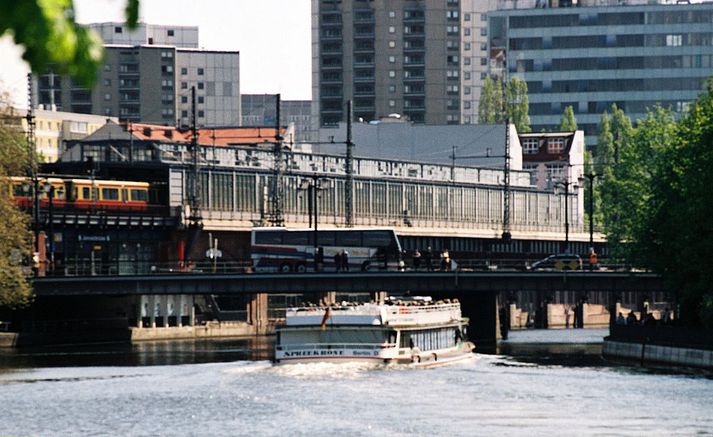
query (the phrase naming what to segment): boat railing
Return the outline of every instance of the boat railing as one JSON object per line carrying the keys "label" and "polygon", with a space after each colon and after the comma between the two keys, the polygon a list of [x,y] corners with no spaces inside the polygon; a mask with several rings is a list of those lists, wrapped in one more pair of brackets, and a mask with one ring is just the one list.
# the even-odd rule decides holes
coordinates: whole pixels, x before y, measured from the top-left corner
{"label": "boat railing", "polygon": [[409,314],[430,313],[439,312],[437,313],[455,311],[460,312],[460,306],[459,302],[454,304],[438,304],[422,306],[406,306],[402,305],[384,306],[387,310],[387,314]]}
{"label": "boat railing", "polygon": [[379,350],[380,349],[396,347],[396,343],[301,343],[303,344],[285,345],[277,345],[275,349],[284,351],[309,349],[318,350],[331,350],[350,349],[350,348]]}

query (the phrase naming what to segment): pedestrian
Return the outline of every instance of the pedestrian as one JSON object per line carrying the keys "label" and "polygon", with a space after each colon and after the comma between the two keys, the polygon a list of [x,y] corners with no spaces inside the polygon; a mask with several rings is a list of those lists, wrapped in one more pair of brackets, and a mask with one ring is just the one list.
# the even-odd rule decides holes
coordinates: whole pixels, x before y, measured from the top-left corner
{"label": "pedestrian", "polygon": [[349,270],[349,255],[348,251],[344,250],[343,249],[341,256],[342,266],[342,270],[346,272],[350,271]]}
{"label": "pedestrian", "polygon": [[633,311],[632,312],[631,310],[626,319],[626,325],[630,326],[637,325],[638,323],[638,321],[637,317]]}
{"label": "pedestrian", "polygon": [[567,329],[569,328],[570,310],[569,306],[565,304],[564,308],[565,326],[566,330]]}
{"label": "pedestrian", "polygon": [[578,307],[579,309],[579,303],[578,303],[576,304],[575,304],[572,310],[573,314],[573,328],[578,328],[579,320],[579,312]]}
{"label": "pedestrian", "polygon": [[324,257],[324,252],[322,247],[318,247],[315,256],[315,271],[320,273],[323,269]]}
{"label": "pedestrian", "polygon": [[670,319],[670,311],[668,307],[666,307],[662,313],[661,315],[660,322],[663,324],[668,324],[668,323]]}
{"label": "pedestrian", "polygon": [[416,272],[419,269],[421,261],[421,254],[418,248],[414,252],[412,259],[413,259],[413,267]]}
{"label": "pedestrian", "polygon": [[342,263],[342,257],[341,252],[337,251],[334,256],[334,261],[336,273],[341,271]]}
{"label": "pedestrian", "polygon": [[590,251],[589,259],[590,267],[590,271],[592,271],[596,269],[598,269],[598,258],[597,254],[593,248],[591,248]]}
{"label": "pedestrian", "polygon": [[441,253],[440,258],[441,258],[440,267],[441,271],[449,271],[450,269],[450,257],[448,249],[446,249]]}
{"label": "pedestrian", "polygon": [[427,271],[433,271],[433,267],[432,262],[433,254],[430,246],[428,246],[427,249],[423,255],[426,266]]}
{"label": "pedestrian", "polygon": [[623,315],[622,312],[619,312],[615,323],[618,325],[626,325],[626,320]]}

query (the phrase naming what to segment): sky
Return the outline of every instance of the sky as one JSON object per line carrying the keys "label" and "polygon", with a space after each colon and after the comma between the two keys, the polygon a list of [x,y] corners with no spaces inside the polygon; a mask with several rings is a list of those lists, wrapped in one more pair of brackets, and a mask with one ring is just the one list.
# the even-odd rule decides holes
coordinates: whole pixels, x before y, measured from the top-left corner
{"label": "sky", "polygon": [[[141,0],[140,21],[153,24],[199,26],[199,43],[201,47],[210,50],[236,50],[240,52],[240,82],[241,94],[270,94],[281,93],[283,100],[311,100],[311,67],[310,0]],[[17,107],[27,107],[26,74],[30,70],[21,58],[21,48],[16,46],[9,37],[5,36],[0,41],[0,92],[9,92]],[[123,21],[126,0],[74,0],[77,21],[81,23]]]}

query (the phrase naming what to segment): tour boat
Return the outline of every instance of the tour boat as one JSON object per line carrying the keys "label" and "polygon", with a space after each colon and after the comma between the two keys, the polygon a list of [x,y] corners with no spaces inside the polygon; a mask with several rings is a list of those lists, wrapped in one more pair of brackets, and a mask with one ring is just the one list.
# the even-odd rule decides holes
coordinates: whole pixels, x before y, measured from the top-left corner
{"label": "tour boat", "polygon": [[410,364],[423,367],[440,365],[471,358],[474,346],[466,337],[468,319],[461,316],[460,303],[456,300],[432,301],[430,297],[389,298],[384,304],[371,303],[353,304],[345,303],[321,307],[288,308],[286,315],[286,325],[278,329],[275,350],[275,363],[287,363],[321,361],[357,361],[390,364]]}

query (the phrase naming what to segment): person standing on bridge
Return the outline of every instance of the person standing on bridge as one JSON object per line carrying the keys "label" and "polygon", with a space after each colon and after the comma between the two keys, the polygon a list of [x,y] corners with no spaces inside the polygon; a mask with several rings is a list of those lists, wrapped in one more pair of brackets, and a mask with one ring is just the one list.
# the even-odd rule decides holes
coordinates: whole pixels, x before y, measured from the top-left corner
{"label": "person standing on bridge", "polygon": [[427,271],[433,271],[433,267],[432,262],[433,254],[430,246],[428,246],[427,249],[424,254],[424,259]]}
{"label": "person standing on bridge", "polygon": [[418,271],[421,261],[421,254],[419,250],[420,249],[416,249],[413,254],[412,258],[414,271]]}
{"label": "person standing on bridge", "polygon": [[337,251],[334,256],[335,270],[337,273],[341,271],[342,265],[342,257],[341,252]]}
{"label": "person standing on bridge", "polygon": [[595,248],[590,248],[589,261],[590,267],[590,271],[592,271],[598,268],[598,258],[597,254],[594,249]]}
{"label": "person standing on bridge", "polygon": [[341,256],[342,266],[342,270],[346,272],[350,271],[349,270],[349,255],[348,251],[344,250],[343,249]]}

